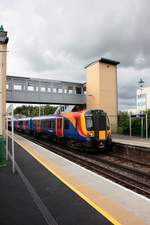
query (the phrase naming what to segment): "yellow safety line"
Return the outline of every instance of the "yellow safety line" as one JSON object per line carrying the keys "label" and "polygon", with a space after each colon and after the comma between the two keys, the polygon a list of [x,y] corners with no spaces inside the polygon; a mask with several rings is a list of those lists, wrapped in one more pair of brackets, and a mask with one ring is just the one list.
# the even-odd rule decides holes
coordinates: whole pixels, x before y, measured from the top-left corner
{"label": "yellow safety line", "polygon": [[15,141],[22,147],[30,153],[33,157],[34,158],[39,162],[49,171],[65,184],[67,186],[78,195],[90,205],[95,209],[101,214],[105,217],[112,223],[115,225],[121,225],[121,223],[120,223],[110,215],[107,212],[97,205],[91,200],[81,192],[78,190],[73,186],[65,180],[52,169],[47,166],[49,165],[47,165],[37,157],[31,152],[30,148],[27,147],[29,146],[24,146],[24,145],[19,139],[18,141],[15,137],[16,140]]}

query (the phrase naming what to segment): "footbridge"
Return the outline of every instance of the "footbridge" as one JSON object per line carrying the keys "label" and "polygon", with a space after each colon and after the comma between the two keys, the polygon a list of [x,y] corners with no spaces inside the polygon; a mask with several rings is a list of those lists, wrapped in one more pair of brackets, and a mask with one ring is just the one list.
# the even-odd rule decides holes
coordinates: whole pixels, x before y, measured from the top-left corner
{"label": "footbridge", "polygon": [[23,77],[11,76],[7,76],[7,83],[6,87],[7,91],[7,103],[21,103],[42,104],[52,104],[73,105],[84,105],[86,101],[85,96],[85,84],[79,83],[61,81],[44,79],[38,79]]}

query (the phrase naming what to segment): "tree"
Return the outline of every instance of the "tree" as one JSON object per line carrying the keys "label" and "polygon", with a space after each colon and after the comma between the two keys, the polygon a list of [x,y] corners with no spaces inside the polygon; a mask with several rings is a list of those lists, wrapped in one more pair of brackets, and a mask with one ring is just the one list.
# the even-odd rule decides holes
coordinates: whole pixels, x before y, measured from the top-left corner
{"label": "tree", "polygon": [[122,112],[120,111],[118,115],[118,132],[122,134],[129,134],[129,117],[127,112]]}
{"label": "tree", "polygon": [[[23,105],[18,107],[14,110],[14,115],[19,115],[17,116],[23,117],[23,116],[27,117],[31,116],[32,117],[39,116],[39,106],[33,106],[29,105],[27,106]],[[54,113],[57,107],[56,107],[49,105],[44,105],[46,106],[42,106],[44,113],[44,115],[49,115]],[[42,112],[42,110],[40,111]],[[42,113],[40,114],[42,115]]]}

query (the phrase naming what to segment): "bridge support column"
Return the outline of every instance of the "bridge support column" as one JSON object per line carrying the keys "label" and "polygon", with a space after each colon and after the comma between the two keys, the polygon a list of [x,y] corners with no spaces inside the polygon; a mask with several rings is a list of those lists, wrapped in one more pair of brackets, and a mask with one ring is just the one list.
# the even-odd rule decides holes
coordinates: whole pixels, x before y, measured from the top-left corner
{"label": "bridge support column", "polygon": [[7,49],[7,45],[8,41],[7,32],[5,31],[4,30],[2,25],[0,28],[0,164],[3,164],[4,158],[4,145],[5,129],[5,125],[6,107],[6,63]]}

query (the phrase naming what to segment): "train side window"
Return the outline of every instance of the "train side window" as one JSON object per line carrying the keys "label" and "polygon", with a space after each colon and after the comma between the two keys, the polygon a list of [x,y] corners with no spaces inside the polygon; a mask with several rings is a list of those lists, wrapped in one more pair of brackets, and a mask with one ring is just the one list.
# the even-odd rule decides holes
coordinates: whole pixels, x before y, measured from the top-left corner
{"label": "train side window", "polygon": [[39,121],[37,119],[36,121],[36,126],[37,130],[39,126]]}
{"label": "train side window", "polygon": [[50,128],[50,121],[48,119],[46,122],[46,128]]}
{"label": "train side window", "polygon": [[60,127],[60,119],[57,119],[57,129],[61,128]]}
{"label": "train side window", "polygon": [[40,123],[40,120],[37,120],[37,127],[38,129],[42,128],[42,120]]}
{"label": "train side window", "polygon": [[33,128],[35,128],[35,120],[33,120]]}
{"label": "train side window", "polygon": [[44,126],[44,121],[42,119],[41,124],[41,128],[45,127]]}
{"label": "train side window", "polygon": [[62,127],[62,121],[63,121],[61,117],[60,122],[60,130]]}
{"label": "train side window", "polygon": [[70,121],[66,119],[64,121],[64,129],[69,129]]}
{"label": "train side window", "polygon": [[54,129],[55,129],[55,120],[52,120],[51,123],[51,128]]}

